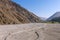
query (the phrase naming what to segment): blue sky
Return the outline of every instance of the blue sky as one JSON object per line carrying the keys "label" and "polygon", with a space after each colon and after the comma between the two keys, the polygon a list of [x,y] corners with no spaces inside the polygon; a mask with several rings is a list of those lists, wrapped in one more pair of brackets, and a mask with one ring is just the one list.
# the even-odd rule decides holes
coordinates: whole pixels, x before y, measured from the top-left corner
{"label": "blue sky", "polygon": [[37,15],[37,16],[42,17],[48,18],[49,17],[55,13],[55,12],[60,11],[60,0],[12,0],[23,7]]}

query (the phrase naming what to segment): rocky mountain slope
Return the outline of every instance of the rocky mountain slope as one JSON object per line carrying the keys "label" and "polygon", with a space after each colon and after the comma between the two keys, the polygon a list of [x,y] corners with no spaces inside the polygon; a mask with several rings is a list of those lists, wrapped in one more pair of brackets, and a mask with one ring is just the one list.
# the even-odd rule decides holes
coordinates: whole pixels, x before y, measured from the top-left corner
{"label": "rocky mountain slope", "polygon": [[27,23],[38,23],[42,21],[39,17],[32,13],[27,10],[14,2],[13,2],[10,0],[0,0],[0,24],[14,24]]}

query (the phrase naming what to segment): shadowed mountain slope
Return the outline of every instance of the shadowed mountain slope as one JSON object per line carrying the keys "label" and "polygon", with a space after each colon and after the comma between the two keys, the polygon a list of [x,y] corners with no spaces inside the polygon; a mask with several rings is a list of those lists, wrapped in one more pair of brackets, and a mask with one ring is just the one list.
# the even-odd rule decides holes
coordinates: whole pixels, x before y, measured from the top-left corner
{"label": "shadowed mountain slope", "polygon": [[55,22],[60,22],[60,12],[57,12],[49,18],[46,20],[50,21]]}
{"label": "shadowed mountain slope", "polygon": [[0,24],[14,24],[27,23],[38,23],[42,21],[41,19],[40,21],[40,18],[34,14],[30,12],[24,8],[14,2],[13,2],[10,0],[0,0]]}
{"label": "shadowed mountain slope", "polygon": [[60,17],[60,12],[56,12],[56,13],[52,15],[52,16],[48,18],[48,20],[52,20],[53,18]]}

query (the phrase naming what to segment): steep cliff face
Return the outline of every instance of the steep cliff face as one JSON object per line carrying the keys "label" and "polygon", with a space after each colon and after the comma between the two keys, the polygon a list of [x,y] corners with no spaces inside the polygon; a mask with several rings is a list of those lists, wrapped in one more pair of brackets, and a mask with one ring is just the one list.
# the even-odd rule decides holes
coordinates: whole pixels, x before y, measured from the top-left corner
{"label": "steep cliff face", "polygon": [[24,8],[14,2],[13,2],[10,0],[0,0],[0,24],[14,24],[27,23],[37,23],[41,22],[40,18],[35,15]]}

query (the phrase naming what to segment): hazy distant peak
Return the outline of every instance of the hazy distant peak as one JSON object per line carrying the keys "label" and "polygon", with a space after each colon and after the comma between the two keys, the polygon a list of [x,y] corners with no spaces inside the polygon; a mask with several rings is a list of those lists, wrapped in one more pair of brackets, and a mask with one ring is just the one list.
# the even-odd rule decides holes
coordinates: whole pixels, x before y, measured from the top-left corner
{"label": "hazy distant peak", "polygon": [[47,19],[50,20],[54,18],[59,17],[60,17],[60,12],[57,12],[54,14],[49,18]]}
{"label": "hazy distant peak", "polygon": [[60,10],[59,12],[54,13],[56,14],[60,14]]}
{"label": "hazy distant peak", "polygon": [[56,12],[53,16],[54,17],[60,17],[60,12]]}

